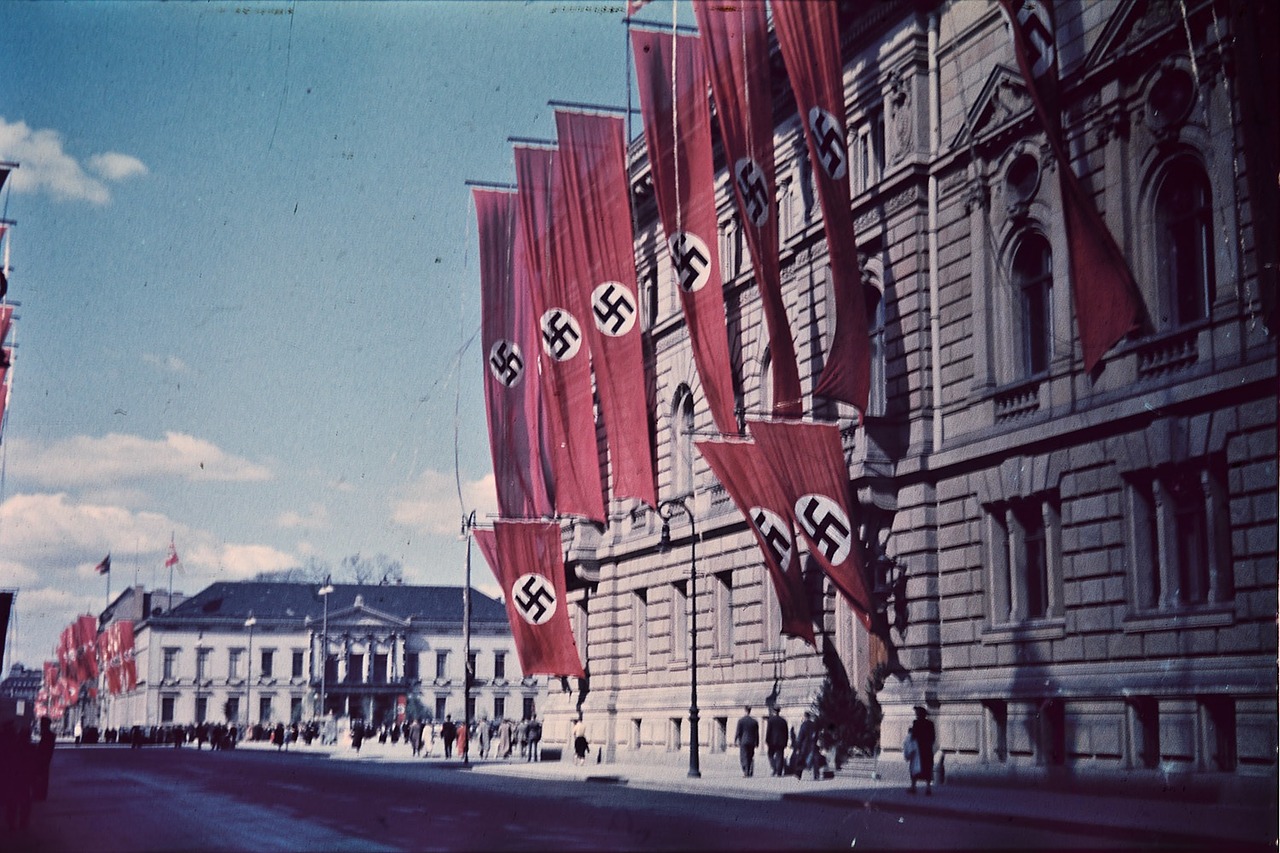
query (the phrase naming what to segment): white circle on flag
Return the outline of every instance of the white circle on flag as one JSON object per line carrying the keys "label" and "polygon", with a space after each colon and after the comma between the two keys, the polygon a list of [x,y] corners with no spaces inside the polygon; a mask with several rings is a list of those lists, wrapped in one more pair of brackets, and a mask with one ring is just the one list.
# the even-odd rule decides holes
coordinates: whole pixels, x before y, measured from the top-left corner
{"label": "white circle on flag", "polygon": [[847,515],[837,502],[823,494],[807,494],[795,501],[795,518],[809,538],[832,566],[838,566],[848,558],[853,542],[853,532]]}
{"label": "white circle on flag", "polygon": [[697,292],[707,283],[711,274],[712,258],[705,242],[692,232],[680,231],[669,237],[668,244],[679,287],[686,292]]}
{"label": "white circle on flag", "polygon": [[577,355],[581,348],[583,341],[582,330],[576,318],[566,309],[556,307],[548,310],[543,314],[540,324],[544,350],[550,357],[560,362],[568,361]]}
{"label": "white circle on flag", "polygon": [[607,281],[596,287],[592,293],[592,311],[597,327],[601,333],[610,337],[623,337],[635,327],[637,315],[637,301],[633,292],[619,281]]}
{"label": "white circle on flag", "polygon": [[525,367],[523,355],[520,346],[514,342],[499,338],[491,347],[488,358],[488,362],[491,373],[502,385],[509,388],[518,384],[522,379]]}
{"label": "white circle on flag", "polygon": [[538,573],[527,573],[520,576],[513,585],[511,593],[513,605],[522,618],[531,625],[539,626],[549,621],[555,614],[557,607],[557,600],[554,587],[550,580]]}
{"label": "white circle on flag", "polygon": [[832,180],[842,180],[847,173],[847,157],[843,128],[834,115],[818,106],[813,106],[809,112],[809,124],[814,144],[814,148],[826,174]]}
{"label": "white circle on flag", "polygon": [[780,515],[770,509],[758,506],[750,508],[749,519],[752,524],[773,554],[779,566],[784,572],[789,569],[793,548],[790,526]]}

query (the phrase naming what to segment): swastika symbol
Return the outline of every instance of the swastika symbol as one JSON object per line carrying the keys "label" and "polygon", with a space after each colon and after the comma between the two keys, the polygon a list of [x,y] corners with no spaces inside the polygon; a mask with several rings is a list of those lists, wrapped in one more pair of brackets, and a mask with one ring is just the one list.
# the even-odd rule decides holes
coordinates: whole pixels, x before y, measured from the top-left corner
{"label": "swastika symbol", "polygon": [[490,369],[495,378],[506,387],[513,387],[521,381],[524,371],[524,360],[519,346],[515,342],[499,339],[492,345],[488,358]]}
{"label": "swastika symbol", "polygon": [[1049,10],[1042,3],[1024,3],[1019,9],[1017,15],[1018,23],[1024,31],[1029,47],[1028,57],[1033,75],[1038,81],[1051,70],[1055,61],[1055,43],[1052,24],[1049,18]]}
{"label": "swastika symbol", "polygon": [[735,178],[745,208],[744,213],[747,218],[755,227],[760,228],[768,221],[770,210],[770,191],[763,172],[754,161],[748,158],[741,158],[735,164]]}
{"label": "swastika symbol", "polygon": [[851,548],[852,532],[848,518],[838,504],[825,495],[810,494],[800,497],[795,506],[797,519],[814,544],[820,549],[831,565],[838,566],[848,557]]}
{"label": "swastika symbol", "polygon": [[783,518],[771,510],[761,507],[753,507],[750,512],[751,521],[772,553],[779,567],[784,571],[788,570],[792,551],[792,541],[790,527]]}
{"label": "swastika symbol", "polygon": [[701,289],[709,279],[711,266],[710,254],[705,243],[697,235],[687,232],[678,232],[669,239],[669,246],[681,289],[687,292],[695,292]]}
{"label": "swastika symbol", "polygon": [[619,337],[626,334],[634,327],[636,319],[636,300],[629,290],[620,282],[610,281],[597,286],[592,292],[592,310],[597,327],[603,334],[612,337]]}
{"label": "swastika symbol", "polygon": [[518,577],[512,589],[512,601],[522,618],[530,624],[536,626],[544,624],[550,620],[556,611],[557,601],[553,585],[545,576],[534,573],[528,573]]}
{"label": "swastika symbol", "polygon": [[813,137],[816,151],[822,163],[823,168],[828,177],[833,180],[842,180],[847,172],[847,156],[845,151],[843,130],[833,115],[820,107],[814,105],[809,112],[809,124]]}
{"label": "swastika symbol", "polygon": [[574,357],[580,350],[582,342],[581,328],[575,318],[566,310],[559,308],[550,308],[541,318],[541,330],[545,352],[558,361],[566,361]]}

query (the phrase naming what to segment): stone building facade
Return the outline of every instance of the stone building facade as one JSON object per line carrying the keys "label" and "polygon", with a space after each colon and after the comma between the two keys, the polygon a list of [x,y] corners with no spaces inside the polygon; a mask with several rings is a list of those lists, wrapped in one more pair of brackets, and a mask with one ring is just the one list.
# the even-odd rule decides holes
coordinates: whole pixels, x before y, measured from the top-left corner
{"label": "stone building facade", "polygon": [[[1056,4],[1064,127],[1074,165],[1124,252],[1145,300],[1145,327],[1111,349],[1095,375],[1083,369],[1056,168],[1014,60],[1007,23],[995,3],[923,2],[841,4],[850,180],[869,309],[873,386],[869,415],[860,426],[843,406],[819,404],[814,414],[840,423],[865,540],[880,542],[906,573],[907,628],[893,635],[905,668],[881,691],[883,750],[896,751],[916,704],[930,708],[951,771],[1034,775],[1079,773],[1276,775],[1277,400],[1275,332],[1265,327],[1256,242],[1274,239],[1276,225],[1257,218],[1249,173],[1261,156],[1245,144],[1242,67],[1229,3],[1140,1]],[[864,689],[878,653],[829,583],[813,577],[823,612],[819,651],[778,635],[778,608],[751,533],[691,443],[713,429],[697,378],[649,185],[642,141],[631,146],[644,322],[655,366],[660,499],[687,498],[697,526],[697,600],[690,579],[691,526],[676,512],[670,551],[659,550],[659,516],[641,505],[615,501],[603,535],[581,525],[568,533],[577,632],[590,677],[574,691],[557,694],[548,737],[564,737],[579,708],[605,757],[682,761],[688,745],[691,632],[696,612],[701,745],[710,757],[726,750],[742,706],[777,702],[793,723],[814,698],[833,653],[856,688]],[[799,125],[775,48],[776,134],[784,288],[806,394],[812,389],[832,334],[825,240]],[[755,417],[768,413],[769,353],[748,257],[721,162],[718,188],[729,334],[741,411]]]}
{"label": "stone building facade", "polygon": [[[166,611],[158,611],[135,624],[138,689],[118,696],[102,696],[101,727],[110,728],[208,722],[275,723],[319,718],[322,692],[326,714],[381,724],[395,718],[400,708],[438,718],[463,716],[463,599],[461,587],[334,584],[330,595],[320,596],[321,585],[277,582],[218,582]],[[473,718],[521,717],[534,712],[540,682],[522,676],[502,603],[473,589],[471,631],[472,672],[471,710]]]}

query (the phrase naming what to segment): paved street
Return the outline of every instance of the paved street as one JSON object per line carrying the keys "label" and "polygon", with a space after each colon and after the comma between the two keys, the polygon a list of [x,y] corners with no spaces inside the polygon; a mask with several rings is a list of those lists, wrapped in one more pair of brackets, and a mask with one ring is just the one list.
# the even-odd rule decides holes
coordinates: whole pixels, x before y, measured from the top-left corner
{"label": "paved street", "polygon": [[[58,748],[49,802],[38,804],[27,832],[0,836],[0,849],[41,851],[226,850],[580,850],[1021,848],[1214,847],[1213,825],[1171,827],[1155,832],[1142,829],[1144,802],[1111,811],[1113,816],[1019,812],[1017,792],[980,791],[987,808],[970,807],[974,791],[951,785],[930,797],[907,798],[896,786],[870,799],[858,782],[733,777],[715,761],[701,780],[688,780],[673,769],[563,764],[477,763],[470,770],[438,760],[408,760],[407,750],[374,746],[357,759],[348,751],[297,750],[286,754],[251,747],[221,754],[189,749]],[[1251,838],[1262,841],[1275,825],[1250,828],[1241,824],[1264,813],[1242,811],[1225,836],[1234,850]],[[1115,819],[1128,813],[1129,827]]]}

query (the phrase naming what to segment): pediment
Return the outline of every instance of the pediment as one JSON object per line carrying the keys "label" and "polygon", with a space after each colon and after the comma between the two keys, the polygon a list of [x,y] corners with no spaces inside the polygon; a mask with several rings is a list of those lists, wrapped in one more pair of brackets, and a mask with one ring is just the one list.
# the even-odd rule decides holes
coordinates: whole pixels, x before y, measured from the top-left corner
{"label": "pediment", "polygon": [[1096,42],[1089,51],[1084,62],[1085,75],[1101,66],[1137,52],[1144,46],[1176,26],[1182,26],[1182,10],[1177,0],[1122,0],[1115,8]]}
{"label": "pediment", "polygon": [[331,632],[334,628],[350,629],[407,628],[409,621],[365,605],[359,596],[351,607],[329,613],[328,620]]}
{"label": "pediment", "polygon": [[1032,110],[1032,101],[1018,69],[998,63],[993,69],[968,114],[960,131],[951,142],[952,150],[961,149],[984,140],[1007,128]]}

